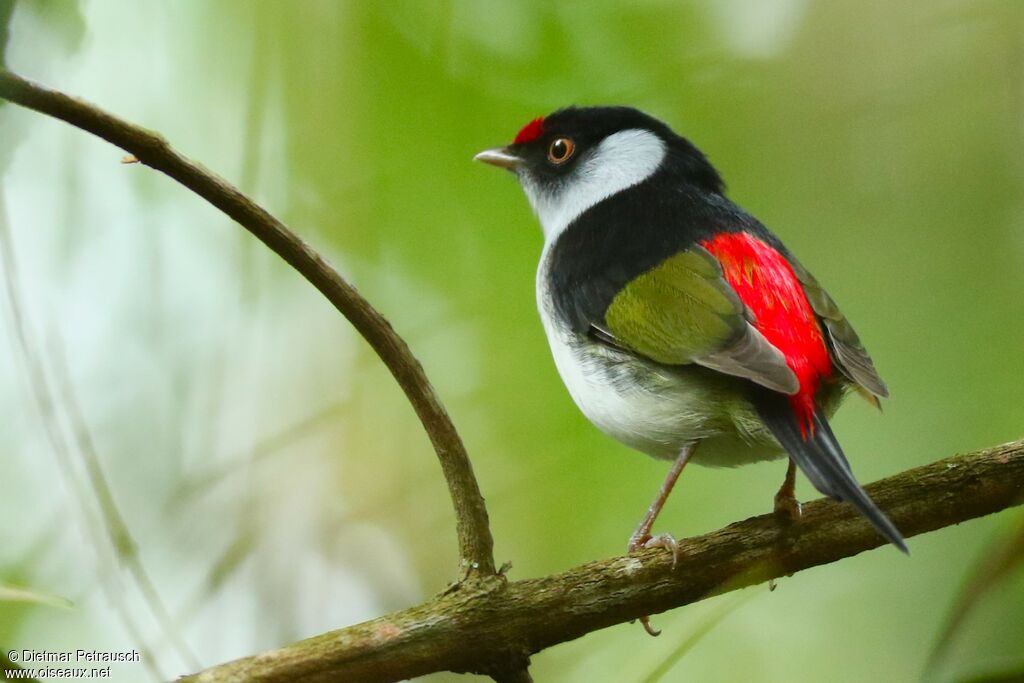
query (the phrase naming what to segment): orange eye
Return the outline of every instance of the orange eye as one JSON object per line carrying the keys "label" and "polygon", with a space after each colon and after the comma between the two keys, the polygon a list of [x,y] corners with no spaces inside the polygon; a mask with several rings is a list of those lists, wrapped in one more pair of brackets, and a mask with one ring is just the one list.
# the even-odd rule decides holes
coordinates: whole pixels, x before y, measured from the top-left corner
{"label": "orange eye", "polygon": [[568,160],[574,153],[575,145],[571,138],[558,138],[551,143],[548,152],[548,160],[555,164],[561,164]]}

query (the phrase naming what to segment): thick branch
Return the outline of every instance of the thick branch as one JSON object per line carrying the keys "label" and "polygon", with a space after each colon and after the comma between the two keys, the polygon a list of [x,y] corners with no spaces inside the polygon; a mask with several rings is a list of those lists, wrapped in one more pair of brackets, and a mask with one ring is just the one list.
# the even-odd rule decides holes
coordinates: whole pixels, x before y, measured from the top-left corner
{"label": "thick branch", "polygon": [[[194,683],[314,681],[345,681],[349,683],[384,683],[444,670],[490,673],[504,664],[494,654],[516,652],[524,658],[541,650],[603,628],[844,558],[883,545],[884,541],[850,505],[820,499],[805,506],[802,519],[793,527],[780,527],[771,514],[735,523],[714,533],[682,541],[680,565],[672,571],[669,554],[661,549],[590,563],[561,574],[492,586],[466,586],[416,607],[299,642],[274,651],[220,665],[185,679]],[[968,455],[950,458],[896,475],[866,488],[908,538],[1024,503],[1024,440]],[[915,559],[900,559],[910,576]]]}
{"label": "thick branch", "polygon": [[419,363],[385,318],[377,311],[319,255],[281,222],[226,181],[176,152],[160,135],[122,120],[88,103],[30,82],[0,67],[0,98],[62,120],[91,133],[129,152],[139,161],[167,175],[198,194],[248,230],[292,266],[322,293],[352,324],[367,341],[390,370],[410,401],[430,438],[441,464],[455,508],[461,556],[468,571],[476,570],[485,575],[494,575],[493,546],[485,504],[462,441]]}

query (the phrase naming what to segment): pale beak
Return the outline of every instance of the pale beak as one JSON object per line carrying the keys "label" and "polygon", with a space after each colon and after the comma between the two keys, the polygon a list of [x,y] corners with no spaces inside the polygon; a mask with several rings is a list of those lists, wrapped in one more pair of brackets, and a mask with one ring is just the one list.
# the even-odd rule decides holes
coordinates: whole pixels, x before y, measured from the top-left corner
{"label": "pale beak", "polygon": [[509,153],[506,148],[496,148],[483,151],[474,156],[474,160],[510,170],[514,170],[520,166],[523,162],[521,158]]}

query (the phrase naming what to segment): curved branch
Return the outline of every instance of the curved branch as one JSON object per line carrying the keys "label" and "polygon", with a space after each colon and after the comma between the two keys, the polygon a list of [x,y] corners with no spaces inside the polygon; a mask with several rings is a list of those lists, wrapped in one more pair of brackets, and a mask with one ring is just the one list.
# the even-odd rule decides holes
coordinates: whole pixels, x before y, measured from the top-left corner
{"label": "curved branch", "polygon": [[163,173],[192,190],[248,230],[288,263],[320,291],[352,324],[387,366],[410,401],[430,439],[441,464],[455,509],[461,557],[467,574],[494,575],[493,544],[486,507],[462,441],[419,363],[385,318],[375,309],[317,253],[281,222],[226,181],[176,152],[160,135],[122,120],[86,102],[38,85],[0,68],[0,98],[64,121],[93,134],[129,152],[140,162]]}
{"label": "curved branch", "polygon": [[[302,641],[281,649],[223,664],[184,679],[193,683],[336,681],[351,683],[387,683],[442,670],[491,674],[513,653],[524,660],[539,651],[590,632],[845,558],[886,543],[850,505],[822,499],[806,505],[802,519],[792,527],[780,527],[771,514],[740,521],[710,534],[681,541],[679,566],[673,571],[669,554],[661,548],[590,563],[556,575],[490,587],[465,586],[416,607]],[[971,454],[950,458],[905,472],[866,487],[871,496],[908,538],[1024,503],[1024,440]]]}

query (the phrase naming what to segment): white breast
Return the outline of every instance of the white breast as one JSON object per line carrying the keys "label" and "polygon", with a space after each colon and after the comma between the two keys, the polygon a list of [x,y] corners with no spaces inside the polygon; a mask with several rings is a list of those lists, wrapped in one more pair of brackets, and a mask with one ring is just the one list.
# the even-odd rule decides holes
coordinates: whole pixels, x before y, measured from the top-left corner
{"label": "white breast", "polygon": [[547,289],[546,248],[537,277],[538,308],[558,372],[574,401],[587,418],[606,434],[626,445],[658,458],[674,458],[685,443],[714,436],[714,431],[708,427],[708,410],[715,400],[703,386],[687,384],[683,375],[649,364],[574,333],[557,321]]}

